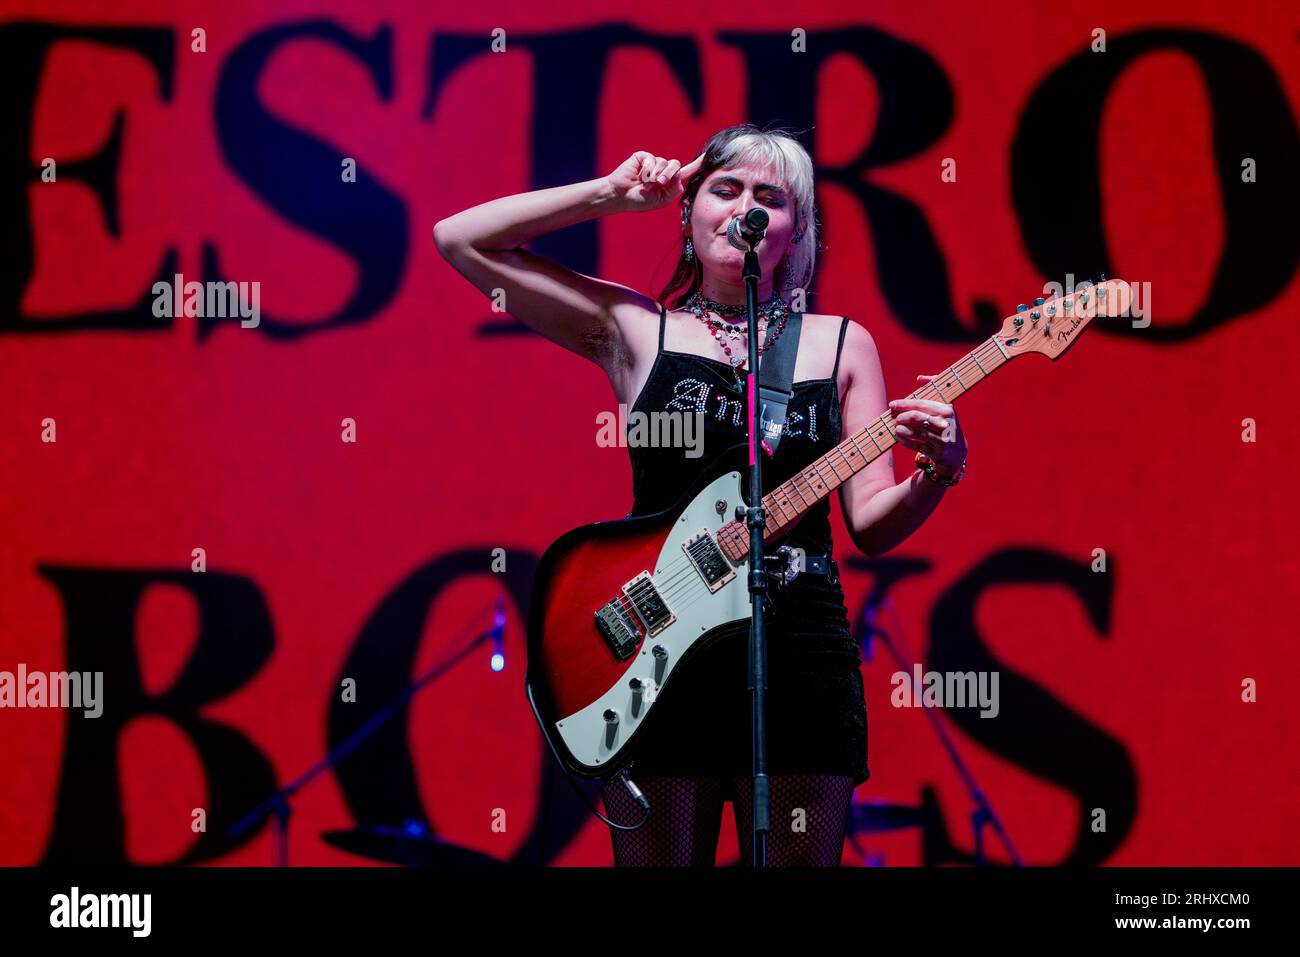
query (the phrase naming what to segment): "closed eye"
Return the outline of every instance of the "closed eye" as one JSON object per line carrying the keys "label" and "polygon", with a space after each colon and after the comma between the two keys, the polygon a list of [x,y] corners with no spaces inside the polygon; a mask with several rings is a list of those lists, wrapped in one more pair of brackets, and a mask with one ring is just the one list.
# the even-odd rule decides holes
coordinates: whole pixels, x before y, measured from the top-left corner
{"label": "closed eye", "polygon": [[[714,194],[724,198],[730,198],[736,195],[733,191],[725,189],[712,191]],[[779,207],[785,204],[783,202],[772,197],[767,197],[763,201]]]}

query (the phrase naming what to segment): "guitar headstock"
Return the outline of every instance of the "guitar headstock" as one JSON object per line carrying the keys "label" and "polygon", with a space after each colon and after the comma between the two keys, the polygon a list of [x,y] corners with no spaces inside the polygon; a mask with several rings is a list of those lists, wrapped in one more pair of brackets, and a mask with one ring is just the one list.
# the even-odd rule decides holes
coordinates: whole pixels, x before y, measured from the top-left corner
{"label": "guitar headstock", "polygon": [[1127,314],[1132,300],[1132,290],[1127,282],[1103,277],[1097,284],[1089,280],[1079,283],[1071,294],[1050,299],[1038,298],[1031,304],[1019,304],[1016,314],[1006,317],[1001,331],[995,336],[1009,356],[1037,352],[1056,360],[1069,348],[1093,318],[1112,318]]}

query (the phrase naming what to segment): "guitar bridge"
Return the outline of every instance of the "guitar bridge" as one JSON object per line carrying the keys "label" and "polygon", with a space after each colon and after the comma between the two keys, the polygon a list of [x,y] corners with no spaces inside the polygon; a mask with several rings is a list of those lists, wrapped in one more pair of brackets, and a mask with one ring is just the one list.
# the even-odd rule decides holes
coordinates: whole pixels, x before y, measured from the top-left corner
{"label": "guitar bridge", "polygon": [[726,559],[712,534],[706,529],[703,529],[682,544],[682,548],[691,564],[704,582],[711,593],[715,593],[735,577],[735,570]]}
{"label": "guitar bridge", "polygon": [[618,660],[625,660],[635,655],[640,639],[640,633],[635,621],[622,601],[617,600],[600,607],[595,614],[595,625],[607,645]]}

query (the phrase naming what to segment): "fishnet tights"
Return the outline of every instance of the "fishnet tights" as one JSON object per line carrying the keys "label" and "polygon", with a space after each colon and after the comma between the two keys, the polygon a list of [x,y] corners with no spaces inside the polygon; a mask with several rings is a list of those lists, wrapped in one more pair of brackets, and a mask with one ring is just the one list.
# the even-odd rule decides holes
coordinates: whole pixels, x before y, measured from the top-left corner
{"label": "fishnet tights", "polygon": [[[715,866],[724,800],[732,799],[742,866],[752,866],[752,781],[751,777],[691,776],[642,776],[630,775],[649,801],[652,811],[644,827],[629,832],[610,829],[616,866]],[[769,867],[839,867],[854,787],[852,777],[814,774],[770,774],[770,830],[767,836],[767,859]],[[601,789],[607,816],[619,824],[634,824],[644,813],[621,781],[611,780]]]}

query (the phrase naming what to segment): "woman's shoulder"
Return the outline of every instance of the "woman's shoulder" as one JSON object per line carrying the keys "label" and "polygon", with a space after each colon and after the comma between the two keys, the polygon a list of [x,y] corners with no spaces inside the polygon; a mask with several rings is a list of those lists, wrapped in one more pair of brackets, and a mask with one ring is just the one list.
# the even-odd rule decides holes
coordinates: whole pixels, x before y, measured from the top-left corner
{"label": "woman's shoulder", "polygon": [[823,314],[803,313],[803,322],[810,328],[832,328],[837,335],[840,327],[847,316],[840,314]]}
{"label": "woman's shoulder", "polygon": [[801,336],[806,333],[811,351],[820,357],[813,365],[820,369],[836,370],[836,379],[841,395],[845,393],[855,376],[872,365],[867,359],[876,355],[875,342],[865,326],[853,318],[842,314],[809,314],[804,315],[804,329]]}
{"label": "woman's shoulder", "polygon": [[819,351],[836,351],[839,347],[842,330],[846,340],[852,335],[862,334],[866,331],[851,318],[841,314],[824,314],[804,313],[801,336],[807,336]]}
{"label": "woman's shoulder", "polygon": [[851,343],[859,343],[870,340],[871,336],[865,326],[847,314],[822,314],[804,313],[804,331],[823,345],[829,343],[830,349],[838,348],[842,330],[846,350]]}

